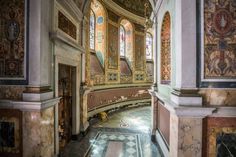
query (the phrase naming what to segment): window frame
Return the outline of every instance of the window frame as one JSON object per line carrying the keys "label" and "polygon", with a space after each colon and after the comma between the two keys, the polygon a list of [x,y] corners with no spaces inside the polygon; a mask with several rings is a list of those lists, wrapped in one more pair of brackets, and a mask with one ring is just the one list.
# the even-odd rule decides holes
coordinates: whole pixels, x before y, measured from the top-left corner
{"label": "window frame", "polygon": [[[119,28],[119,51],[120,57],[121,57],[125,58],[126,54],[126,31],[125,27],[121,24]],[[124,31],[124,45],[123,52],[124,50],[124,55],[121,55],[121,27]]]}
{"label": "window frame", "polygon": [[[90,37],[89,40],[90,38],[89,42],[90,40],[89,45],[90,50],[91,50],[95,51],[96,45],[96,16],[94,11],[92,10],[94,9],[90,9],[91,11],[90,10],[90,14],[89,27],[90,25],[89,30],[89,36]],[[93,32],[94,36],[93,37],[93,41],[94,45],[93,43],[93,48],[91,48],[91,31],[90,27],[91,29],[90,23],[91,25],[91,16],[95,17],[94,18],[94,23],[93,28],[94,26]],[[91,14],[92,12],[92,16]]]}
{"label": "window frame", "polygon": [[[145,53],[146,61],[153,61],[153,36],[150,32],[146,32],[145,39]],[[151,55],[150,56],[152,57],[148,58],[147,57],[147,35],[149,35],[151,40]]]}

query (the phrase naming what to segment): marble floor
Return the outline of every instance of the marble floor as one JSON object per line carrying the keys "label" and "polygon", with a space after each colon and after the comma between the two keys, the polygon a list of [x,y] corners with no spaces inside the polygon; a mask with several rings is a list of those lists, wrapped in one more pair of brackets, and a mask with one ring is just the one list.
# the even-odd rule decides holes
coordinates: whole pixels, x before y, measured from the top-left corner
{"label": "marble floor", "polygon": [[90,119],[90,128],[87,134],[79,139],[75,141],[71,141],[66,147],[63,152],[61,156],[66,157],[161,157],[163,156],[161,152],[157,143],[151,141],[151,132],[150,128],[151,124],[151,110],[150,106],[143,106],[134,108],[124,109],[114,112],[108,114],[108,120],[103,122],[96,118]]}

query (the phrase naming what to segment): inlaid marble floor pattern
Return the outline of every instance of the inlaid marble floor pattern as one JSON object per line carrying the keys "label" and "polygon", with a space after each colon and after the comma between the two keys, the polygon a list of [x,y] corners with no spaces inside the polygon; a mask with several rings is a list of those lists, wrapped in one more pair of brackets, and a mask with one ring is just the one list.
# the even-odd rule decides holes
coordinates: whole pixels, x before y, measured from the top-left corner
{"label": "inlaid marble floor pattern", "polygon": [[162,157],[162,154],[157,143],[153,143],[150,136],[151,116],[151,110],[150,106],[146,106],[135,108],[122,110],[108,115],[108,120],[104,122],[99,121],[96,119],[91,120],[91,126],[88,134],[84,137],[75,141],[71,141],[64,150],[62,154],[63,157]]}

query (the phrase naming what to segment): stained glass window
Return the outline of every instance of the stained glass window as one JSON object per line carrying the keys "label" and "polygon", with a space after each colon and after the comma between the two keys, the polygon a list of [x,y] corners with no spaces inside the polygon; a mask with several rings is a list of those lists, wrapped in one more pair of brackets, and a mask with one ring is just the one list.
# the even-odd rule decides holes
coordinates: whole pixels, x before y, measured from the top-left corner
{"label": "stained glass window", "polygon": [[152,59],[153,44],[153,42],[152,35],[150,33],[146,33],[146,59],[150,59],[148,60]]}
{"label": "stained glass window", "polygon": [[90,16],[90,49],[95,49],[95,15],[93,11],[91,11]]}
{"label": "stained glass window", "polygon": [[125,29],[121,24],[120,29],[120,56],[125,56]]}

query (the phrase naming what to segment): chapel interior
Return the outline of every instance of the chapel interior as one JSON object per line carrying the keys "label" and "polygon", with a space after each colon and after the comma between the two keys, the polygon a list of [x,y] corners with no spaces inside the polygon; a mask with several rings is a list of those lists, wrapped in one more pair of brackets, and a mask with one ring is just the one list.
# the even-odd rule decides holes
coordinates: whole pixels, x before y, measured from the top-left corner
{"label": "chapel interior", "polygon": [[231,0],[0,0],[0,157],[236,157],[236,0]]}

